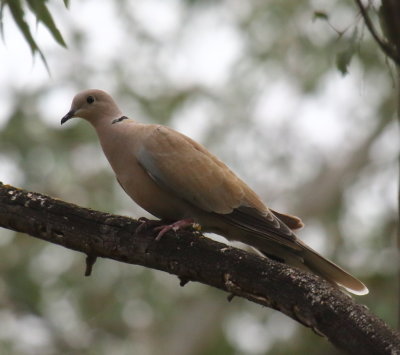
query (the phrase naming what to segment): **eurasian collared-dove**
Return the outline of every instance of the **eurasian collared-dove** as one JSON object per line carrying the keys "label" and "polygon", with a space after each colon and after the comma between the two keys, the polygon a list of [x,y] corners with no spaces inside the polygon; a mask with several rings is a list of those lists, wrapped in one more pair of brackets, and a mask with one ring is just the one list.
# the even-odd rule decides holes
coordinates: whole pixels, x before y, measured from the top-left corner
{"label": "eurasian collared-dove", "polygon": [[61,125],[73,117],[80,117],[90,122],[96,130],[103,150],[125,192],[138,204],[154,216],[171,221],[178,221],[163,229],[161,233],[171,228],[175,229],[193,222],[199,223],[203,231],[217,233],[231,240],[241,241],[255,248],[265,255],[292,265],[315,272],[329,281],[342,287],[354,294],[363,295],[368,293],[367,287],[357,279],[330,261],[321,256],[297,238],[293,231],[304,226],[299,218],[277,212],[267,207],[255,193],[222,162],[203,147],[188,137],[165,126],[153,124],[143,124],[124,116],[112,98],[105,91],[91,89],[81,92],[74,97],[70,110],[61,120]]}

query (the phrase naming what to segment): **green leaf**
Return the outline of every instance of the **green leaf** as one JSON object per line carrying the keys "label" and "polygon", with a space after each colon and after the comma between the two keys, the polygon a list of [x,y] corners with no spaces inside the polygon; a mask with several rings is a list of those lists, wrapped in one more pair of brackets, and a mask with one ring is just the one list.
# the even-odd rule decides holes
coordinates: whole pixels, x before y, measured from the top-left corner
{"label": "green leaf", "polygon": [[348,67],[351,61],[354,51],[349,48],[340,52],[336,55],[336,65],[342,75],[346,75],[348,72]]}
{"label": "green leaf", "polygon": [[64,4],[67,9],[69,6],[70,1],[68,0],[64,0]]}
{"label": "green leaf", "polygon": [[29,6],[33,13],[36,15],[37,21],[43,23],[48,29],[54,38],[61,46],[66,47],[66,44],[52,17],[45,4],[45,0],[27,0]]}
{"label": "green leaf", "polygon": [[336,63],[337,67],[341,73],[342,75],[346,75],[348,72],[348,68],[350,64],[351,60],[353,56],[357,50],[358,47],[357,47],[359,39],[358,29],[356,28],[352,31],[351,37],[347,39],[346,47],[340,51],[338,53],[336,57]]}
{"label": "green leaf", "polygon": [[28,23],[25,20],[25,13],[21,4],[21,0],[13,0],[5,2],[9,8],[14,20],[22,33],[25,39],[28,43],[33,54],[34,53],[39,50],[39,49],[30,31]]}
{"label": "green leaf", "polygon": [[[0,30],[2,35],[4,35],[2,18],[3,18],[5,6],[9,8],[12,16],[18,27],[22,33],[31,50],[32,55],[38,53],[48,72],[50,71],[46,60],[43,54],[32,35],[29,25],[25,19],[25,11],[21,0],[0,0]],[[46,0],[26,0],[29,8],[36,17],[38,23],[42,23],[49,31],[57,43],[66,48],[66,44],[62,36],[55,23],[51,14],[46,6]],[[64,0],[64,3],[67,7],[70,1]]]}
{"label": "green leaf", "polygon": [[33,56],[36,52],[39,54],[47,70],[49,71],[48,65],[46,60],[42,52],[38,46],[32,35],[28,24],[25,20],[25,13],[20,0],[8,0],[10,1],[4,2],[4,6],[8,5],[12,16],[17,25],[22,33],[30,48]]}
{"label": "green leaf", "polygon": [[320,11],[314,11],[313,17],[313,21],[314,21],[318,19],[328,21],[329,17],[326,12]]}

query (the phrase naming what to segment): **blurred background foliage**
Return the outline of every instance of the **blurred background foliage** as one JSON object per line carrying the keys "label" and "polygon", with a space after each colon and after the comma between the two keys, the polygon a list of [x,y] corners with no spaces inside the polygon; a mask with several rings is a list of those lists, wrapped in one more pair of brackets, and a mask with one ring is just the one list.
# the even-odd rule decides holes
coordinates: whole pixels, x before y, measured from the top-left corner
{"label": "blurred background foliage", "polygon": [[[370,37],[353,2],[344,0],[254,1],[231,0],[209,1],[183,0],[100,1],[89,0],[69,1],[8,1],[2,0],[2,33],[5,41],[0,47],[0,181],[44,193],[87,207],[136,217],[148,215],[132,203],[121,190],[102,154],[93,130],[83,121],[71,122],[60,130],[59,123],[76,92],[92,87],[103,89],[111,93],[126,113],[141,121],[166,124],[200,141],[229,165],[273,208],[299,215],[307,223],[300,235],[303,240],[362,279],[370,289],[370,295],[358,299],[392,326],[396,325],[396,254],[395,250],[397,157],[399,146],[395,118],[396,96],[391,68]],[[219,354],[338,354],[326,340],[277,312],[266,309],[237,298],[228,304],[225,293],[192,283],[180,288],[177,278],[160,272],[107,260],[98,260],[91,278],[84,278],[84,255],[2,229],[0,237],[0,354]],[[11,4],[23,13],[25,31],[21,36]],[[45,6],[54,22],[35,13],[39,5]],[[51,74],[47,72],[45,62],[30,57],[30,51],[43,53]]]}

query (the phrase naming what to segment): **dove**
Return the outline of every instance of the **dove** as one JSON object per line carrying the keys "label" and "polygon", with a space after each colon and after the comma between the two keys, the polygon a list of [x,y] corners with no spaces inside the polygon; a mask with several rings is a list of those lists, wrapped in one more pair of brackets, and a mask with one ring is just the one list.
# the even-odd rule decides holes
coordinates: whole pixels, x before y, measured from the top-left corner
{"label": "dove", "polygon": [[254,248],[266,257],[315,273],[335,285],[356,295],[366,295],[369,291],[363,283],[337,265],[320,255],[296,236],[296,231],[304,226],[298,217],[278,212],[268,207],[253,190],[226,165],[203,146],[192,139],[168,127],[157,124],[143,124],[123,114],[111,96],[102,90],[90,89],[79,93],[74,97],[69,112],[61,119],[61,125],[72,118],[79,117],[89,122],[96,131],[103,151],[113,170],[120,185],[133,201],[154,216],[171,223],[164,225],[158,234],[158,239],[169,230],[176,230],[196,223],[201,226],[202,231],[215,233],[221,235],[229,240],[242,242]]}

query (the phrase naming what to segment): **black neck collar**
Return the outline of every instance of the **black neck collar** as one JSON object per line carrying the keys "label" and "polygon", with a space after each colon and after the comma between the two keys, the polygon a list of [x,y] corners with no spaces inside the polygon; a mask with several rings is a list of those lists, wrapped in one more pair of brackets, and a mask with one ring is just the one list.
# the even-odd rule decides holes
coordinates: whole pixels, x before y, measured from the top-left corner
{"label": "black neck collar", "polygon": [[113,124],[118,123],[126,119],[128,119],[128,117],[124,116],[122,116],[118,118],[113,120],[112,123]]}

